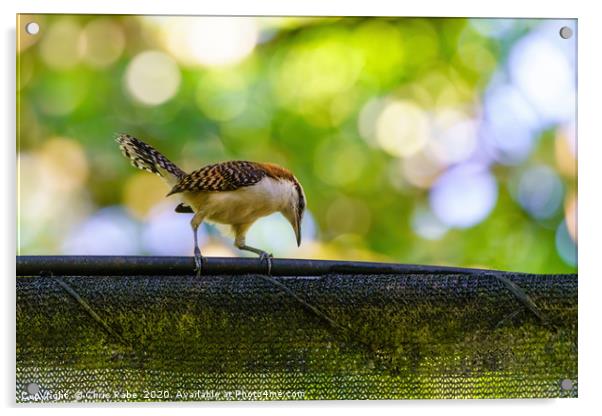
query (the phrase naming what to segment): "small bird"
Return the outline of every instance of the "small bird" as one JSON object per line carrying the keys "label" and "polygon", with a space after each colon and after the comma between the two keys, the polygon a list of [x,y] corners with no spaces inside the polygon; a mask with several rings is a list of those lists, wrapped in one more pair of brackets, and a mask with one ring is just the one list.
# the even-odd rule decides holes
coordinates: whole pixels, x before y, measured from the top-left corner
{"label": "small bird", "polygon": [[123,154],[130,159],[133,166],[158,175],[172,188],[168,195],[180,194],[181,202],[174,210],[181,213],[194,213],[191,222],[194,240],[194,254],[197,276],[201,275],[203,258],[198,245],[197,229],[204,220],[230,225],[235,237],[234,244],[237,248],[258,254],[261,261],[266,261],[269,276],[272,266],[271,259],[272,255],[262,250],[246,245],[245,238],[247,231],[256,220],[278,211],[290,222],[296,236],[297,246],[301,245],[301,224],[306,205],[305,195],[302,186],[294,175],[288,170],[275,164],[246,161],[229,161],[207,165],[190,173],[186,173],[157,150],[140,140],[127,134],[119,134],[116,139]]}

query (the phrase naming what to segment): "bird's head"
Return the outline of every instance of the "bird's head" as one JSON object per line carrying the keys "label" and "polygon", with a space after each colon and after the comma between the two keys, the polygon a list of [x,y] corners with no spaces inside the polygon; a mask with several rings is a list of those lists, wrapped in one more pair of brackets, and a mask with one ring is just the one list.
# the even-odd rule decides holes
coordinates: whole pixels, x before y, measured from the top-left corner
{"label": "bird's head", "polygon": [[301,225],[306,205],[305,195],[302,187],[296,178],[292,177],[290,180],[291,185],[291,191],[288,196],[283,208],[281,212],[290,223],[295,233],[297,244],[299,247],[301,243]]}

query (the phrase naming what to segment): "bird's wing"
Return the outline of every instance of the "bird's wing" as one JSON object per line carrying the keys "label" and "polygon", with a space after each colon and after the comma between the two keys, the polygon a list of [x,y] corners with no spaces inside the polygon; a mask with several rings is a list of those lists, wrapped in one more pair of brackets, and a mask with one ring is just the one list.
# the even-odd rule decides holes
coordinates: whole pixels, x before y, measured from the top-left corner
{"label": "bird's wing", "polygon": [[183,192],[210,191],[232,191],[242,187],[254,185],[269,174],[265,167],[258,163],[243,161],[230,161],[208,165],[185,176],[174,186],[168,195]]}

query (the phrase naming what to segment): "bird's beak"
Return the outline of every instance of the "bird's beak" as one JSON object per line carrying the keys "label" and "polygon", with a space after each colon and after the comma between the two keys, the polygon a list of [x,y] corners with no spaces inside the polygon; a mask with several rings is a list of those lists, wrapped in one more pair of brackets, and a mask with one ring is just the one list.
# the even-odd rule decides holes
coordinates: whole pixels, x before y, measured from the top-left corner
{"label": "bird's beak", "polygon": [[298,247],[300,246],[301,242],[301,222],[299,217],[297,216],[295,220],[293,228],[294,228],[295,233]]}

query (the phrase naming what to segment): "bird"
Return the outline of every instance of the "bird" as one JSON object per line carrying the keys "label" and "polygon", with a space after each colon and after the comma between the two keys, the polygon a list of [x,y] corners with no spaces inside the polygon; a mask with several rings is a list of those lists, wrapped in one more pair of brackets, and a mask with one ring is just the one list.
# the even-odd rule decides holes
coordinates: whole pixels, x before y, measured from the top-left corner
{"label": "bird", "polygon": [[301,225],[306,207],[306,198],[302,185],[290,170],[276,164],[241,160],[234,160],[205,165],[197,170],[187,173],[150,145],[128,134],[118,134],[116,140],[124,156],[129,159],[133,166],[160,176],[171,189],[166,196],[178,195],[181,201],[174,210],[179,213],[194,213],[190,223],[193,233],[195,272],[200,277],[204,259],[199,248],[197,234],[199,226],[205,221],[229,225],[234,235],[234,246],[241,250],[252,252],[258,255],[260,260],[267,262],[267,274],[271,275],[273,254],[246,244],[246,234],[250,227],[260,218],[279,211],[291,225],[295,234],[297,246],[301,245]]}

